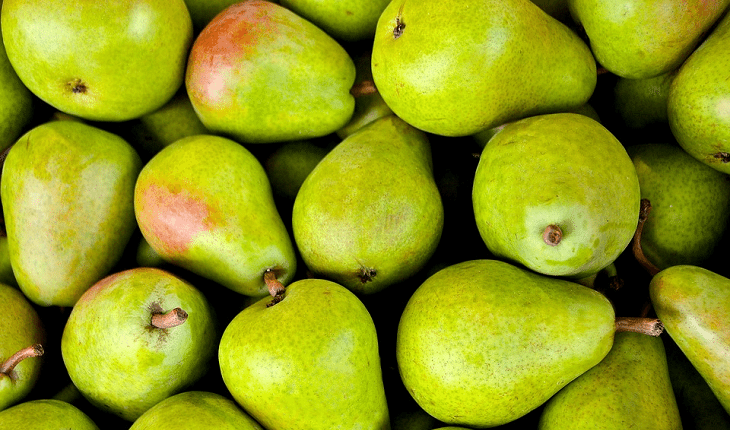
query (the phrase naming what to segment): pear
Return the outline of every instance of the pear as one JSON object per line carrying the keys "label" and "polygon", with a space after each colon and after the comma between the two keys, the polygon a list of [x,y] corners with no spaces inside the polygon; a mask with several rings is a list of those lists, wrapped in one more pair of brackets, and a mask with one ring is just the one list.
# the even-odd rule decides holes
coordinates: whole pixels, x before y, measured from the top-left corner
{"label": "pear", "polygon": [[[219,13],[230,6],[241,1],[239,0],[184,0],[189,11],[193,24],[194,31],[196,35]],[[274,4],[279,1],[273,0]]]}
{"label": "pear", "polygon": [[613,262],[630,243],[638,224],[640,201],[639,181],[634,166],[622,144],[600,123],[583,115],[571,113],[559,113],[531,117],[509,123],[489,141],[481,155],[473,183],[473,209],[480,234],[488,248],[495,256],[513,261],[540,273],[577,279],[595,274]]}
{"label": "pear", "polygon": [[183,83],[187,54],[192,42],[192,21],[183,0],[148,0],[133,2],[100,2],[93,0],[70,1],[66,0],[4,0],[2,7],[2,33],[9,60],[22,82],[39,98],[61,111],[95,121],[122,121],[132,119],[158,109],[169,100]]}
{"label": "pear", "polygon": [[529,0],[427,0],[416,2],[393,0],[380,16],[373,44],[372,71],[375,85],[384,100],[394,113],[413,126],[430,133],[448,136],[466,136],[517,119],[542,113],[558,112],[577,107],[587,102],[594,90],[597,80],[595,61],[588,47],[571,29],[550,16]]}
{"label": "pear", "polygon": [[0,411],[24,399],[34,387],[39,378],[42,365],[42,358],[36,358],[43,354],[42,346],[46,340],[46,333],[44,325],[37,312],[21,292],[16,288],[0,283],[0,301],[4,309],[0,315]]}
{"label": "pear", "polygon": [[74,405],[56,399],[36,399],[19,404],[0,412],[0,428],[9,429],[41,430],[58,429],[89,430],[99,430],[99,428],[90,417]]}
{"label": "pear", "polygon": [[279,0],[280,4],[315,24],[337,40],[352,42],[373,39],[378,19],[390,0]]}
{"label": "pear", "polygon": [[220,342],[218,356],[223,381],[235,400],[264,427],[279,430],[299,429],[357,429],[390,430],[389,417],[382,377],[376,330],[373,321],[364,305],[354,294],[339,284],[321,279],[301,279],[289,285],[285,291],[276,294],[277,299],[264,298],[244,309],[227,325]]}
{"label": "pear", "polygon": [[680,146],[695,158],[724,173],[730,173],[730,90],[730,14],[726,14],[706,39],[681,66],[670,87],[667,102],[667,112],[670,129]]}
{"label": "pear", "polygon": [[282,283],[287,284],[293,278],[297,264],[294,246],[275,205],[269,181],[260,162],[243,146],[227,138],[211,135],[199,135],[182,138],[158,152],[143,168],[136,183],[134,194],[134,204],[137,221],[142,234],[153,250],[166,261],[214,281],[242,294],[260,297],[268,293],[263,277],[266,270],[273,269]]}
{"label": "pear", "polygon": [[84,291],[108,273],[121,258],[125,247],[136,228],[133,204],[133,188],[142,164],[138,155],[128,143],[118,136],[90,125],[74,121],[53,121],[36,126],[21,137],[8,153],[3,169],[0,189],[6,225],[11,265],[20,288],[31,301],[42,306],[72,306]]}
{"label": "pear", "polygon": [[696,160],[679,147],[671,144],[639,144],[626,148],[635,166],[639,180],[642,199],[649,199],[651,210],[642,228],[641,247],[646,258],[660,270],[678,264],[701,265],[708,261],[719,244],[730,219],[730,177]]}
{"label": "pear", "polygon": [[[8,59],[4,45],[5,44],[0,42],[0,152],[9,146],[24,132],[26,127],[30,124],[34,111],[34,96],[22,82],[18,77],[16,73]],[[0,1],[0,9],[2,6],[2,1]]]}
{"label": "pear", "polygon": [[133,423],[129,430],[155,430],[168,427],[179,428],[193,428],[201,430],[265,430],[232,400],[217,393],[202,391],[188,391],[171,396],[160,402],[148,410]]}
{"label": "pear", "polygon": [[134,268],[107,276],[85,292],[74,307],[63,330],[61,341],[62,358],[71,380],[85,398],[95,407],[132,422],[157,403],[184,390],[207,373],[210,362],[214,359],[218,337],[215,312],[203,294],[191,284],[165,271],[154,268]]}
{"label": "pear", "polygon": [[443,226],[443,207],[433,174],[430,144],[426,135],[392,114],[366,125],[341,142],[324,157],[304,181],[295,200],[292,215],[292,225],[295,242],[306,265],[314,274],[337,282],[359,294],[374,293],[409,277],[422,268],[433,253],[439,241]]}
{"label": "pear", "polygon": [[13,272],[9,254],[7,237],[4,230],[4,226],[0,224],[0,283],[1,283],[13,286],[18,286]]}
{"label": "pear", "polygon": [[591,49],[598,63],[611,72],[621,77],[633,79],[643,79],[655,77],[678,68],[697,46],[710,28],[721,15],[730,2],[726,0],[707,2],[703,0],[692,0],[668,3],[643,0],[568,0],[569,9],[576,20],[583,28],[590,42]]}
{"label": "pear", "polygon": [[666,354],[662,339],[638,333],[622,332],[615,335],[612,348],[602,361],[567,385],[547,402],[543,410],[538,430],[564,429],[610,429],[682,430],[682,423],[670,379]]}
{"label": "pear", "polygon": [[268,1],[253,0],[235,4],[225,9],[210,22],[197,37],[190,52],[185,82],[191,102],[201,121],[212,133],[224,135],[243,143],[267,143],[300,140],[323,136],[335,132],[349,121],[353,113],[355,103],[350,91],[355,79],[355,65],[346,50],[321,29],[283,6]]}
{"label": "pear", "polygon": [[638,321],[616,318],[612,305],[605,296],[595,290],[570,281],[538,274],[498,260],[469,260],[446,267],[425,280],[411,296],[403,312],[398,326],[396,350],[397,363],[403,383],[417,403],[428,413],[444,423],[479,428],[496,426],[512,422],[538,408],[563,387],[601,361],[611,349],[615,333],[636,322],[647,325],[648,332],[657,336],[658,321],[654,319]]}
{"label": "pear", "polygon": [[613,88],[613,108],[620,119],[622,125],[632,130],[640,130],[644,128],[661,126],[668,127],[667,103],[670,86],[677,72],[677,69],[651,78],[640,79],[618,78]]}
{"label": "pear", "polygon": [[649,290],[651,301],[658,317],[663,323],[666,331],[707,383],[726,411],[730,414],[730,321],[728,317],[730,308],[730,279],[712,271],[692,265],[675,265],[667,268],[654,275],[650,283]]}
{"label": "pear", "polygon": [[284,142],[264,160],[263,165],[275,196],[284,199],[293,203],[300,188],[305,179],[328,152],[326,148],[311,141]]}

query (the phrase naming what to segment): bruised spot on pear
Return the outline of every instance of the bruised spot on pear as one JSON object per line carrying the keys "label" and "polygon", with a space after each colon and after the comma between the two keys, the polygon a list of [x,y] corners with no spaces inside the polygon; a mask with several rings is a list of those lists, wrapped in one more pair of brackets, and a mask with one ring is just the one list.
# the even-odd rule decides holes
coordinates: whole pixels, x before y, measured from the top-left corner
{"label": "bruised spot on pear", "polygon": [[77,78],[68,82],[67,85],[70,91],[75,94],[82,94],[87,92],[87,86],[81,79]]}
{"label": "bruised spot on pear", "polygon": [[187,250],[191,243],[200,233],[212,230],[218,223],[218,217],[204,201],[191,194],[189,190],[179,187],[169,187],[153,184],[144,190],[141,197],[141,224],[145,227],[146,233],[145,237],[149,244],[161,255],[179,255]]}
{"label": "bruised spot on pear", "polygon": [[393,33],[394,39],[398,39],[403,33],[403,31],[405,27],[405,22],[401,21],[400,17],[396,17],[396,24],[394,28]]}
{"label": "bruised spot on pear", "polygon": [[730,153],[724,152],[719,152],[713,155],[715,159],[719,159],[722,163],[726,163],[730,162]]}
{"label": "bruised spot on pear", "polygon": [[374,268],[362,267],[361,267],[357,275],[363,285],[364,284],[373,281],[373,280],[377,274],[377,272]]}

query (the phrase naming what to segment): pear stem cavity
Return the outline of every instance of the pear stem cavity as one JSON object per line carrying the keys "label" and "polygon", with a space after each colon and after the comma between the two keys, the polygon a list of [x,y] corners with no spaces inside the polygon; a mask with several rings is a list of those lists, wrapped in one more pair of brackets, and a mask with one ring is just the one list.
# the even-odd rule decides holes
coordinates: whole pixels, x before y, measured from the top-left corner
{"label": "pear stem cavity", "polygon": [[563,233],[561,229],[558,225],[550,224],[552,225],[547,226],[543,232],[543,240],[547,245],[552,246],[556,246],[560,243],[562,239]]}
{"label": "pear stem cavity", "polygon": [[283,300],[285,291],[286,291],[285,286],[276,278],[276,274],[271,269],[267,269],[264,275],[264,281],[268,288],[269,292],[272,297],[272,301],[267,304],[267,307],[270,307],[278,303]]}
{"label": "pear stem cavity", "polygon": [[350,93],[356,98],[374,94],[378,92],[373,80],[365,80],[354,84],[350,91]]}
{"label": "pear stem cavity", "polygon": [[10,357],[4,362],[0,366],[0,373],[4,374],[8,374],[22,361],[27,358],[34,357],[39,357],[44,354],[44,350],[41,344],[35,344],[22,349],[14,354]]}
{"label": "pear stem cavity", "polygon": [[617,317],[615,321],[615,332],[631,332],[643,334],[651,336],[659,336],[664,331],[664,327],[661,321],[657,318],[635,317]]}
{"label": "pear stem cavity", "polygon": [[641,238],[645,222],[651,210],[651,205],[649,199],[641,199],[641,203],[639,217],[638,225],[632,240],[632,251],[636,259],[647,271],[652,276],[656,275],[661,270],[650,261],[649,261],[643,252],[641,245]]}
{"label": "pear stem cavity", "polygon": [[151,325],[157,328],[164,329],[170,328],[178,326],[182,324],[187,320],[188,316],[187,312],[182,309],[178,307],[166,313],[152,313]]}

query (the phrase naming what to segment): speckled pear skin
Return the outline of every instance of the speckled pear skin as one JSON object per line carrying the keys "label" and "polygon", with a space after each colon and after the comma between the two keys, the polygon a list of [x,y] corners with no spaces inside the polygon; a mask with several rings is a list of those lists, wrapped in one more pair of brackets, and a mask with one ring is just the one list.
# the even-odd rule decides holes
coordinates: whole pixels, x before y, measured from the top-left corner
{"label": "speckled pear skin", "polygon": [[[157,403],[184,390],[203,376],[214,358],[219,337],[215,312],[203,294],[191,284],[165,271],[155,268],[135,268],[113,274],[99,281],[82,296],[72,310],[61,336],[61,351],[64,363],[71,380],[85,398],[96,408],[116,415],[132,422]],[[167,313],[178,306],[189,315],[183,324],[169,328],[158,328],[151,325],[152,313]]]}
{"label": "speckled pear skin", "polygon": [[538,426],[539,430],[572,429],[639,430],[682,430],[681,418],[669,376],[667,360],[662,339],[638,333],[622,332],[615,334],[613,346],[608,354],[602,361],[566,386],[545,404]]}
{"label": "speckled pear skin", "polygon": [[670,128],[679,145],[695,158],[724,173],[730,173],[730,96],[730,20],[730,14],[726,14],[707,38],[690,56],[681,67],[671,85],[667,101],[667,111]]}
{"label": "speckled pear skin", "polygon": [[730,2],[726,0],[709,1],[701,0],[692,0],[668,3],[649,0],[568,0],[570,12],[584,29],[590,41],[591,48],[598,62],[609,71],[619,76],[634,79],[651,78],[678,68],[697,46],[705,35],[707,31],[720,16]]}
{"label": "speckled pear skin", "polygon": [[99,430],[99,428],[92,419],[77,407],[69,403],[53,399],[36,399],[16,405],[4,411],[0,411],[0,428],[7,429],[44,430],[50,429]]}
{"label": "speckled pear skin", "polygon": [[716,273],[700,267],[689,265],[676,265],[660,271],[651,280],[649,290],[652,304],[658,317],[663,323],[666,331],[705,380],[726,411],[730,414],[730,317],[730,279]]}
{"label": "speckled pear skin", "polygon": [[390,0],[279,0],[280,5],[288,8],[321,28],[337,40],[351,42],[371,39],[374,35],[378,19]]}
{"label": "speckled pear skin", "polygon": [[[46,335],[45,328],[36,311],[19,289],[0,283],[0,301],[3,307],[3,311],[0,315],[0,363],[2,363],[18,351],[34,344],[45,345]],[[36,384],[42,367],[43,359],[39,357],[30,357],[20,362],[8,375],[0,372],[0,411],[23,400],[30,392]]]}
{"label": "speckled pear skin", "polygon": [[443,204],[433,175],[430,143],[426,135],[392,114],[368,124],[341,142],[326,155],[304,181],[295,200],[292,215],[293,236],[302,258],[309,269],[320,277],[332,280],[359,294],[375,293],[409,277],[422,268],[436,249],[443,229]]}
{"label": "speckled pear skin", "polygon": [[404,310],[398,327],[396,353],[399,371],[405,386],[419,405],[427,412],[444,423],[479,428],[496,426],[516,420],[541,405],[565,385],[601,361],[610,349],[613,341],[615,317],[611,303],[598,292],[573,282],[541,275],[498,260],[471,260],[446,267],[429,278],[414,292]]}
{"label": "speckled pear skin", "polygon": [[[7,57],[4,45],[0,37],[0,151],[8,147],[25,131],[25,127],[29,125],[32,119],[34,112],[34,96],[22,82],[18,77]],[[2,5],[2,1],[0,1],[0,8]]]}
{"label": "speckled pear skin", "polygon": [[415,127],[430,133],[448,136],[466,136],[517,119],[536,114],[569,110],[587,102],[596,86],[596,67],[594,59],[586,44],[569,28],[544,12],[530,0],[448,1],[435,0],[421,1],[393,0],[380,17],[373,44],[372,67],[374,81],[382,97],[395,114]]}
{"label": "speckled pear skin", "polygon": [[641,197],[649,200],[652,208],[644,224],[641,237],[642,250],[649,261],[661,269],[680,264],[701,265],[710,258],[725,232],[730,216],[730,177],[696,160],[679,147],[672,144],[639,144],[626,148],[637,170],[641,191]]}
{"label": "speckled pear skin", "polygon": [[303,279],[288,285],[283,301],[269,307],[272,298],[264,298],[241,311],[229,324],[223,333],[218,354],[223,381],[235,400],[254,418],[266,428],[281,430],[329,429],[390,430],[389,415],[382,378],[375,326],[366,308],[352,292],[333,282],[320,279]]}
{"label": "speckled pear skin", "polygon": [[22,81],[39,98],[63,112],[96,121],[123,121],[133,119],[157,109],[168,101],[183,84],[187,55],[193,40],[192,20],[183,0],[154,0],[109,3],[92,0],[81,0],[71,3],[61,0],[3,0],[2,31],[8,58]]}
{"label": "speckled pear skin", "polygon": [[132,147],[120,137],[90,125],[74,121],[53,121],[39,125],[21,136],[9,152],[4,165],[0,190],[3,205],[11,264],[18,284],[30,301],[42,306],[72,306],[85,290],[108,273],[120,259],[126,245],[137,227],[134,216],[133,199],[134,185],[143,163]]}
{"label": "speckled pear skin", "polygon": [[290,282],[296,270],[296,258],[292,241],[275,205],[270,184],[263,166],[245,147],[227,138],[211,135],[197,135],[180,139],[158,152],[143,168],[136,183],[134,195],[136,217],[141,233],[153,250],[165,260],[218,283],[232,290],[248,296],[262,296],[269,293],[262,276],[267,269],[274,270],[279,280],[286,285]]}
{"label": "speckled pear skin", "polygon": [[214,18],[196,38],[191,50],[186,71],[185,84],[190,100],[202,123],[213,133],[228,136],[242,143],[267,143],[300,140],[324,136],[334,132],[345,125],[353,114],[355,103],[350,91],[355,79],[355,66],[347,51],[335,40],[318,27],[283,6],[265,0],[252,0],[231,5]]}
{"label": "speckled pear skin", "polygon": [[172,396],[160,402],[148,410],[133,423],[129,430],[157,430],[161,428],[187,428],[219,430],[265,430],[232,400],[217,393],[204,391],[187,391]]}
{"label": "speckled pear skin", "polygon": [[[581,278],[596,273],[613,262],[630,243],[638,223],[640,200],[639,182],[632,162],[622,144],[601,124],[583,115],[571,113],[561,113],[531,117],[508,124],[489,141],[481,155],[473,183],[473,206],[478,229],[486,245],[495,256],[508,259],[543,274]],[[550,246],[543,239],[543,233],[549,225],[558,225],[562,231],[562,240],[555,246]]]}

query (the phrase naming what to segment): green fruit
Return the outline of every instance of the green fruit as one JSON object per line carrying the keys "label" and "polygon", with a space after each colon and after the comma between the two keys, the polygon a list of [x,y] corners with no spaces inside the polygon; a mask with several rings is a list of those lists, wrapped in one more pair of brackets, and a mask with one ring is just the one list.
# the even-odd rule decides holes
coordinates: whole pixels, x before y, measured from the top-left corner
{"label": "green fruit", "polygon": [[22,403],[0,412],[0,428],[7,429],[41,430],[60,429],[87,430],[99,430],[98,426],[83,412],[77,407],[63,401],[50,399],[38,399]]}
{"label": "green fruit", "polygon": [[309,141],[300,141],[284,143],[267,157],[263,164],[270,182],[274,195],[293,202],[304,180],[328,152],[328,150]]}
{"label": "green fruit", "polygon": [[443,207],[433,174],[430,143],[424,133],[410,126],[393,114],[368,124],[344,140],[325,156],[304,181],[294,203],[292,218],[294,239],[306,266],[317,275],[337,282],[357,293],[374,293],[409,277],[422,268],[433,253],[439,241],[443,225]]}
{"label": "green fruit", "polygon": [[141,233],[154,251],[167,261],[245,295],[260,297],[269,293],[262,277],[267,270],[274,270],[279,280],[286,285],[292,278],[296,270],[296,258],[293,244],[275,205],[270,185],[264,169],[258,160],[243,146],[227,138],[210,135],[197,135],[181,139],[161,150],[144,166],[137,180],[134,196],[135,212]]}
{"label": "green fruit", "polygon": [[698,47],[680,68],[670,88],[667,103],[667,111],[670,128],[679,145],[695,158],[724,173],[730,173],[730,90],[730,14],[728,14],[718,24],[702,45]]}
{"label": "green fruit", "polygon": [[[31,122],[34,109],[33,103],[34,99],[32,93],[28,90],[19,78],[8,59],[4,43],[0,43],[0,152],[11,145],[21,135],[25,128]],[[2,1],[0,1],[0,7],[2,7]]]}
{"label": "green fruit", "polygon": [[585,104],[592,94],[597,82],[595,61],[586,44],[570,29],[544,12],[529,0],[490,1],[461,0],[408,2],[404,0],[393,0],[380,17],[373,45],[372,70],[374,81],[382,97],[395,114],[415,127],[431,133],[449,136],[466,136],[516,119],[541,113],[564,111]]}
{"label": "green fruit", "polygon": [[217,393],[201,391],[188,391],[171,396],[152,407],[135,421],[129,430],[157,430],[161,428],[193,428],[201,430],[207,429],[216,430],[264,430],[261,426],[257,423],[233,401]]}
{"label": "green fruit", "polygon": [[650,0],[567,0],[571,13],[586,32],[593,53],[597,61],[609,71],[619,76],[632,79],[642,79],[651,78],[671,71],[679,67],[701,41],[707,31],[720,16],[730,2],[725,0],[707,2],[703,0],[691,0],[680,2],[666,2]]}
{"label": "green fruit", "polygon": [[1,283],[13,286],[17,286],[10,259],[7,236],[5,235],[4,226],[0,224],[0,283]]}
{"label": "green fruit", "polygon": [[728,317],[730,310],[730,279],[703,268],[690,265],[676,265],[660,271],[652,278],[649,289],[652,304],[658,317],[663,323],[667,332],[707,383],[726,411],[730,414],[730,321]]}
{"label": "green fruit", "polygon": [[376,330],[368,311],[356,296],[345,288],[333,282],[319,279],[303,279],[289,285],[281,301],[270,306],[272,298],[264,298],[244,309],[229,323],[222,336],[218,355],[223,381],[235,400],[253,417],[266,428],[281,430],[298,429],[357,429],[390,430],[389,417],[381,371]]}
{"label": "green fruit", "polygon": [[135,118],[155,110],[167,102],[183,83],[188,51],[192,42],[192,21],[183,0],[154,0],[113,2],[53,0],[4,0],[2,8],[2,32],[8,58],[22,81],[39,98],[63,112],[97,121],[122,121]]}
{"label": "green fruit", "polygon": [[635,169],[624,147],[608,130],[595,120],[579,114],[562,113],[531,117],[508,124],[489,141],[481,155],[473,183],[473,204],[475,217],[482,239],[495,256],[511,260],[543,274],[581,278],[594,274],[613,262],[629,244],[637,227],[640,202],[639,183]]}
{"label": "green fruit", "polygon": [[[46,338],[46,334],[44,326],[37,312],[19,290],[13,287],[0,283],[0,302],[4,308],[0,314],[0,411],[24,399],[34,387],[39,377],[42,365],[42,359],[30,356],[17,363],[9,370],[4,372],[2,368],[7,367],[8,361],[14,354],[28,347],[35,345],[44,345]],[[42,353],[42,349],[36,351]]]}
{"label": "green fruit", "polygon": [[611,348],[614,336],[615,318],[612,305],[601,293],[572,282],[537,274],[497,260],[471,260],[446,267],[430,277],[414,292],[403,311],[398,328],[396,351],[398,366],[404,384],[418,404],[428,413],[444,423],[474,427],[490,427],[514,421],[541,405],[568,383],[601,361]]}
{"label": "green fruit", "polygon": [[348,122],[353,113],[355,103],[350,91],[355,78],[355,67],[348,53],[333,39],[318,27],[287,9],[269,1],[253,0],[236,4],[227,8],[213,19],[195,40],[190,54],[186,76],[186,87],[193,106],[204,125],[213,133],[225,135],[243,143],[262,143],[300,140],[327,135],[336,131]]}
{"label": "green fruit", "polygon": [[638,333],[623,332],[615,334],[613,346],[607,356],[598,364],[567,385],[547,402],[540,418],[538,430],[566,429],[611,429],[682,430],[682,423],[670,380],[665,350],[662,339]]}
{"label": "green fruit", "polygon": [[644,224],[641,236],[641,247],[647,259],[660,269],[679,264],[701,265],[710,258],[721,240],[730,219],[730,177],[694,159],[678,146],[667,144],[640,144],[628,147],[627,151],[632,158],[639,180],[642,199],[650,200],[651,210]]}
{"label": "green fruit", "polygon": [[[133,421],[157,403],[185,389],[204,375],[215,356],[218,335],[216,331],[215,314],[203,294],[190,284],[164,271],[154,268],[136,268],[113,274],[99,281],[82,296],[74,307],[64,328],[61,340],[62,357],[71,380],[85,398],[98,409],[115,414],[129,421]],[[164,317],[160,323],[156,318]]]}
{"label": "green fruit", "polygon": [[659,125],[668,125],[667,102],[670,87],[676,73],[676,69],[652,78],[638,79],[619,78],[613,89],[613,107],[623,125],[634,130],[640,130],[647,127]]}
{"label": "green fruit", "polygon": [[390,0],[280,0],[280,4],[313,23],[336,39],[349,42],[372,39],[374,35],[378,19]]}
{"label": "green fruit", "polygon": [[[185,0],[186,6],[187,6],[192,20],[195,33],[198,34],[213,18],[227,7],[240,2],[240,0]],[[272,1],[275,3],[278,1],[274,0]]]}
{"label": "green fruit", "polygon": [[6,225],[11,264],[18,284],[26,296],[40,306],[72,306],[85,290],[108,273],[121,257],[125,247],[136,227],[133,205],[133,188],[142,164],[138,155],[130,145],[120,137],[84,123],[73,121],[52,121],[35,127],[22,136],[9,152],[4,164],[0,189]]}

